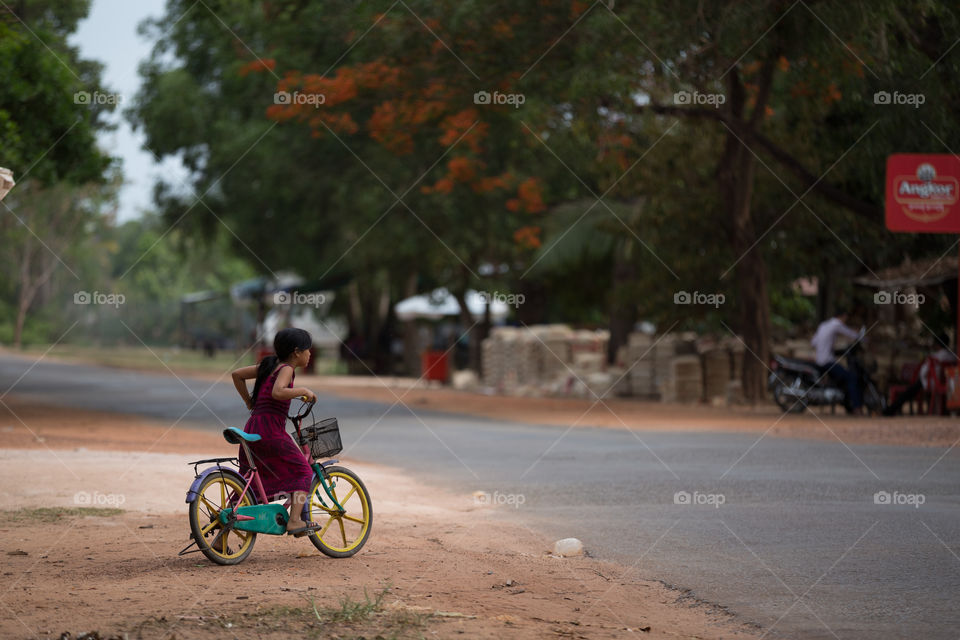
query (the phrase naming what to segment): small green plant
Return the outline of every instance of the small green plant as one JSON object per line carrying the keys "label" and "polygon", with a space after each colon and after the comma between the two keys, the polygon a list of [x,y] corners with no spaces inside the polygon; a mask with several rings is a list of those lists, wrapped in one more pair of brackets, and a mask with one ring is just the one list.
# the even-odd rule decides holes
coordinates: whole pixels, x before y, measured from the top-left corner
{"label": "small green plant", "polygon": [[388,586],[379,592],[371,599],[365,587],[364,590],[364,600],[355,602],[349,596],[345,596],[340,599],[340,608],[318,608],[314,599],[310,599],[314,614],[319,621],[326,622],[352,622],[365,620],[382,609],[382,602],[389,590]]}

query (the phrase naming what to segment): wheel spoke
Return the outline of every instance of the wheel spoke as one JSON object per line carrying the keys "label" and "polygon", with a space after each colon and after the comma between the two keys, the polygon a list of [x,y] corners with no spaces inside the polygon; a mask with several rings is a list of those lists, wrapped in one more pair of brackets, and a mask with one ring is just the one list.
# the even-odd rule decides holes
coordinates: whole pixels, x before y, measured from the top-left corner
{"label": "wheel spoke", "polygon": [[219,520],[215,518],[210,524],[206,526],[201,530],[201,534],[204,536],[216,526],[220,524]]}
{"label": "wheel spoke", "polygon": [[346,535],[342,519],[338,518],[337,520],[342,535],[344,546],[345,547],[349,546],[348,545]]}
{"label": "wheel spoke", "polygon": [[221,505],[227,506],[226,489],[226,484],[222,479],[219,483],[221,496]]}
{"label": "wheel spoke", "polygon": [[323,527],[318,533],[317,536],[322,539],[323,536],[326,532],[333,521],[333,517],[329,517],[326,524]]}
{"label": "wheel spoke", "polygon": [[216,518],[216,514],[210,511],[206,506],[201,503],[197,503],[197,508],[198,512],[204,516],[209,520],[212,520]]}
{"label": "wheel spoke", "polygon": [[341,500],[339,502],[341,506],[344,506],[346,503],[352,496],[356,491],[356,486],[353,486],[346,496]]}
{"label": "wheel spoke", "polygon": [[211,513],[210,512],[211,517],[221,510],[212,504],[200,493],[199,497],[202,502],[210,509]]}
{"label": "wheel spoke", "polygon": [[341,518],[355,522],[359,524],[364,525],[367,523],[364,519],[360,519],[349,515],[344,514]]}

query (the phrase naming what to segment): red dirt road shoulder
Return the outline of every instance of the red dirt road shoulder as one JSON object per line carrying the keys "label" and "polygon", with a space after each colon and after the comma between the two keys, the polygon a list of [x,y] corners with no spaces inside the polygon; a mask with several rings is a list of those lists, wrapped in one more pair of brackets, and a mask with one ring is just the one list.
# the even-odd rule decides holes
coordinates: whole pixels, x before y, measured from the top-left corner
{"label": "red dirt road shoulder", "polygon": [[375,523],[369,544],[355,557],[338,561],[320,555],[308,542],[287,537],[260,536],[250,557],[237,567],[217,567],[198,554],[177,557],[189,534],[184,496],[193,474],[186,462],[200,457],[230,455],[235,450],[214,434],[145,423],[136,417],[34,406],[12,395],[4,399],[15,413],[0,414],[0,554],[3,558],[0,637],[42,638],[96,631],[101,638],[208,638],[213,633],[236,637],[409,637],[461,635],[472,638],[620,638],[638,631],[651,638],[727,638],[756,636],[754,629],[709,606],[691,605],[661,584],[639,579],[634,570],[586,557],[559,559],[545,553],[552,541],[508,520],[494,507],[476,506],[471,496],[446,493],[421,484],[394,469],[352,461],[344,462],[363,477],[373,499]]}

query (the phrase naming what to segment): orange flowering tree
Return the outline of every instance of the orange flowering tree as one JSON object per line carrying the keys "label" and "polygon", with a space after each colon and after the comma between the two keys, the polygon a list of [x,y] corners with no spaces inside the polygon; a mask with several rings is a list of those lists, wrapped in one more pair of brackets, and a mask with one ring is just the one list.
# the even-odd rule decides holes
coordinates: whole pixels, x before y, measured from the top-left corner
{"label": "orange flowering tree", "polygon": [[[542,242],[541,226],[560,167],[543,168],[544,149],[532,130],[545,110],[517,89],[524,62],[515,58],[521,50],[526,58],[561,34],[570,5],[557,3],[562,10],[550,29],[529,28],[534,23],[506,3],[493,3],[460,22],[447,18],[456,12],[456,2],[400,4],[386,14],[367,15],[368,23],[356,25],[370,32],[361,40],[356,29],[346,34],[344,44],[357,44],[337,66],[297,67],[278,56],[267,63],[252,62],[244,71],[277,75],[276,92],[284,98],[266,108],[266,117],[284,127],[305,130],[328,149],[338,146],[344,163],[366,169],[387,197],[388,212],[371,220],[376,234],[382,221],[405,237],[410,253],[406,271],[421,275],[422,286],[447,285],[464,307],[466,289],[501,290],[518,286],[520,276]],[[475,366],[485,326],[473,336]],[[469,327],[474,322],[464,311],[463,323]]]}
{"label": "orange flowering tree", "polygon": [[[478,96],[485,90],[468,66],[446,49],[447,43],[473,42],[466,33],[451,34],[435,19],[422,20],[416,13],[400,11],[374,17],[375,28],[388,34],[370,35],[371,41],[397,33],[415,32],[413,37],[402,39],[401,50],[383,53],[378,45],[365,52],[375,59],[342,65],[327,73],[284,69],[276,90],[292,98],[267,108],[267,117],[278,122],[303,124],[315,138],[334,138],[364,163],[367,153],[381,161],[371,172],[392,177],[402,176],[415,187],[405,196],[398,215],[407,215],[412,233],[422,237],[437,236],[424,244],[436,244],[441,263],[462,274],[476,271],[482,262],[507,263],[540,246],[538,215],[546,211],[544,181],[516,148],[530,145],[513,107],[486,103]],[[498,46],[487,38],[482,48],[465,46],[463,50],[482,51]],[[511,38],[506,22],[493,38]],[[509,82],[500,82],[496,92],[509,88]]]}

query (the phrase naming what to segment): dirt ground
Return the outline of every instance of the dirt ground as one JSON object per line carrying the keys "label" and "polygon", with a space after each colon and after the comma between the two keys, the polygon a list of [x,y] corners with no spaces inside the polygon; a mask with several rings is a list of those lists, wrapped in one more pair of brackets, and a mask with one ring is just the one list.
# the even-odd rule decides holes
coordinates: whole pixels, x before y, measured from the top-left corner
{"label": "dirt ground", "polygon": [[638,578],[635,570],[587,557],[555,558],[548,553],[553,541],[503,518],[497,507],[475,505],[471,495],[458,495],[420,484],[391,468],[345,460],[365,481],[373,499],[375,521],[371,539],[353,559],[334,560],[319,554],[307,540],[260,535],[251,556],[240,566],[220,568],[198,554],[177,556],[189,533],[184,494],[194,474],[186,462],[235,452],[218,435],[175,428],[119,414],[40,407],[10,393],[0,407],[0,603],[0,638],[157,638],[257,637],[378,638],[623,638],[715,638],[756,637],[757,629],[735,622],[721,609],[692,602],[686,594]]}

